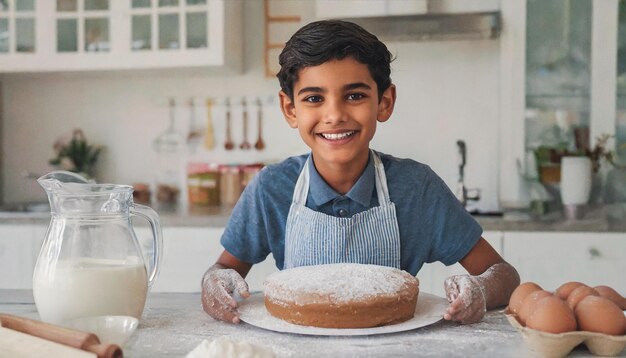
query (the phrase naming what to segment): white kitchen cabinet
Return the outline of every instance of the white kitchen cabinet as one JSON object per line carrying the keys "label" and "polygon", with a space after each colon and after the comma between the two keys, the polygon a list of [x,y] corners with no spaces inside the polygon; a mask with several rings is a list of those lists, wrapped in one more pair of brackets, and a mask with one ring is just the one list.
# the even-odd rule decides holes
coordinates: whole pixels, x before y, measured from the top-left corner
{"label": "white kitchen cabinet", "polygon": [[[528,189],[519,169],[525,167],[526,175],[535,176],[533,150],[541,145],[568,147],[571,152],[574,148],[574,130],[586,127],[588,140],[592,148],[595,144],[596,138],[603,134],[616,135],[616,150],[626,141],[626,74],[619,62],[626,62],[622,49],[626,46],[626,38],[619,38],[626,25],[626,18],[620,18],[619,8],[624,6],[624,0],[582,1],[563,0],[557,1],[527,0],[501,1],[501,8],[504,26],[500,39],[500,134],[499,193],[501,204],[526,203],[528,199]],[[626,147],[622,147],[620,154],[626,155]],[[580,137],[585,137],[583,129]]]}
{"label": "white kitchen cabinet", "polygon": [[25,1],[8,0],[6,9],[0,5],[0,72],[33,72],[136,69],[212,66],[227,67],[240,70],[242,63],[242,2],[237,0],[60,0],[34,0],[32,9],[20,10],[19,4]]}
{"label": "white kitchen cabinet", "polygon": [[505,232],[503,240],[503,248],[504,258],[518,270],[522,282],[530,281],[535,282],[547,290],[553,290],[562,284],[569,281],[579,281],[593,286],[598,285],[607,285],[612,287],[622,294],[626,294],[626,280],[624,275],[626,271],[626,233],[596,233],[592,232],[580,233],[545,232]]}
{"label": "white kitchen cabinet", "polygon": [[367,17],[422,14],[426,13],[427,9],[427,0],[315,0],[315,9],[317,18],[346,18]]}
{"label": "white kitchen cabinet", "polygon": [[[448,266],[438,262],[427,264],[425,264],[419,272],[417,276],[420,281],[420,291],[434,294],[445,298],[444,282],[449,276],[461,274],[467,274],[467,271],[458,263]],[[483,233],[483,237],[498,253],[502,254],[502,232],[496,231],[487,231]]]}
{"label": "white kitchen cabinet", "polygon": [[43,239],[45,235],[46,227],[38,225],[0,225],[0,289],[32,289],[32,277],[35,265]]}
{"label": "white kitchen cabinet", "polygon": [[[220,238],[224,230],[223,228],[167,227],[163,229],[164,245],[160,272],[151,290],[153,292],[199,292],[201,288],[201,279],[206,270],[213,264],[222,252],[223,248],[220,243]],[[267,259],[261,263],[254,265],[246,279],[251,291],[262,290],[263,281],[268,274],[277,271],[273,258],[270,254]],[[152,236],[147,228],[137,228],[136,232],[147,255],[151,258]]]}

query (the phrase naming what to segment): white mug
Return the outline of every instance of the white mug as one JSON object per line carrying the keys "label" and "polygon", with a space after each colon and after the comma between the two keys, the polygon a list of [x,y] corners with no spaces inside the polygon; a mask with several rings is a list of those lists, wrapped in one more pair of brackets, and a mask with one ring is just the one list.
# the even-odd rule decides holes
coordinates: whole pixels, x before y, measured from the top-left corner
{"label": "white mug", "polygon": [[563,157],[561,161],[561,176],[560,191],[563,205],[582,205],[587,204],[591,192],[592,176],[592,164],[590,158],[583,156],[575,157]]}

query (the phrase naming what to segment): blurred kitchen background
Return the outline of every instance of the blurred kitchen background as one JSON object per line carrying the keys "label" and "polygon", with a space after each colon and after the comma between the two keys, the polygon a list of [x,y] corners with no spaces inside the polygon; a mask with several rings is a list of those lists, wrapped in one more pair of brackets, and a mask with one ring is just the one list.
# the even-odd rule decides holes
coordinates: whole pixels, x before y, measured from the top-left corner
{"label": "blurred kitchen background", "polygon": [[[30,288],[33,268],[50,219],[45,194],[34,179],[54,169],[72,169],[100,182],[134,185],[137,202],[147,203],[161,214],[164,229],[165,255],[156,291],[197,291],[200,276],[222,251],[219,241],[231,209],[244,186],[263,166],[309,150],[285,122],[278,106],[277,57],[289,36],[302,25],[318,19],[343,18],[358,22],[384,40],[395,57],[391,76],[399,91],[393,119],[380,125],[371,147],[383,152],[420,161],[431,166],[467,206],[485,230],[483,237],[527,279],[550,289],[570,280],[609,285],[624,292],[626,205],[626,54],[626,0],[29,0],[0,0],[0,271],[13,273],[0,277],[0,288]],[[461,266],[426,265],[418,274],[424,291],[443,295],[442,281],[449,275],[464,272]],[[276,270],[271,256],[247,277],[252,289],[259,289],[266,274]],[[570,156],[589,165],[581,174],[561,166]],[[136,222],[139,238],[150,237],[149,229]]]}
{"label": "blurred kitchen background", "polygon": [[[623,1],[562,0],[556,1],[362,0],[139,0],[125,1],[89,0],[1,0],[0,5],[0,66],[2,142],[2,199],[4,203],[45,201],[44,193],[32,178],[56,168],[48,162],[58,154],[52,147],[57,140],[68,142],[74,130],[79,128],[89,144],[102,147],[92,174],[99,182],[144,183],[155,198],[160,181],[179,181],[180,205],[189,205],[187,176],[195,174],[189,165],[211,172],[227,171],[217,165],[272,163],[308,150],[284,121],[277,104],[276,58],[288,36],[303,24],[323,17],[353,18],[385,40],[394,55],[392,78],[398,89],[398,100],[393,120],[381,125],[371,147],[384,152],[428,163],[455,192],[459,181],[459,140],[465,143],[466,157],[463,184],[481,199],[467,202],[470,209],[494,213],[510,207],[530,207],[531,201],[558,201],[558,191],[544,190],[534,184],[542,182],[540,165],[558,165],[562,154],[593,149],[599,135],[610,134],[607,150],[615,150],[626,141],[626,103],[620,95],[626,88],[621,73],[626,62],[626,20]],[[232,150],[226,150],[226,112],[230,112]],[[169,131],[175,147],[159,148],[158,144]],[[247,117],[247,150],[239,148],[244,139],[244,111]],[[263,150],[255,149],[261,122]],[[602,189],[596,189],[591,200],[602,201]],[[166,171],[178,173],[176,179],[163,179]],[[602,165],[603,179],[611,167]],[[208,130],[214,146],[206,143]],[[543,183],[559,182],[546,177]]]}

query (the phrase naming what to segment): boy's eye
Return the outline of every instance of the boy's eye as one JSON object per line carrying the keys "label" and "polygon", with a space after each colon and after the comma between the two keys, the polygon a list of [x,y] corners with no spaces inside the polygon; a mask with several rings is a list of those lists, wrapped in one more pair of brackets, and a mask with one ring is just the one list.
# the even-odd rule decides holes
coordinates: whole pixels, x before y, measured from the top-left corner
{"label": "boy's eye", "polygon": [[313,95],[311,96],[307,96],[309,97],[304,98],[304,101],[312,103],[317,103],[322,101],[322,97],[321,96]]}
{"label": "boy's eye", "polygon": [[360,93],[352,93],[354,94],[349,94],[347,97],[348,100],[359,100],[364,98],[365,97],[364,94]]}

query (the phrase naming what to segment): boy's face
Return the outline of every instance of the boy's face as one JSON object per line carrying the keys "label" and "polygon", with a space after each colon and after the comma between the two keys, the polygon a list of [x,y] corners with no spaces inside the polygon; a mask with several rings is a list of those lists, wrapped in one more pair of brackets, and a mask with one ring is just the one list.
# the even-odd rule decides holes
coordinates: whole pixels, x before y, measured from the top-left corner
{"label": "boy's face", "polygon": [[369,153],[369,144],[375,134],[377,122],[384,122],[392,115],[395,99],[395,86],[389,86],[379,102],[377,85],[365,64],[361,63],[350,57],[340,60],[332,60],[317,66],[303,68],[299,73],[299,78],[293,89],[293,102],[284,92],[280,91],[281,108],[290,126],[298,129],[303,140],[312,150],[316,166],[357,163],[366,163]]}

